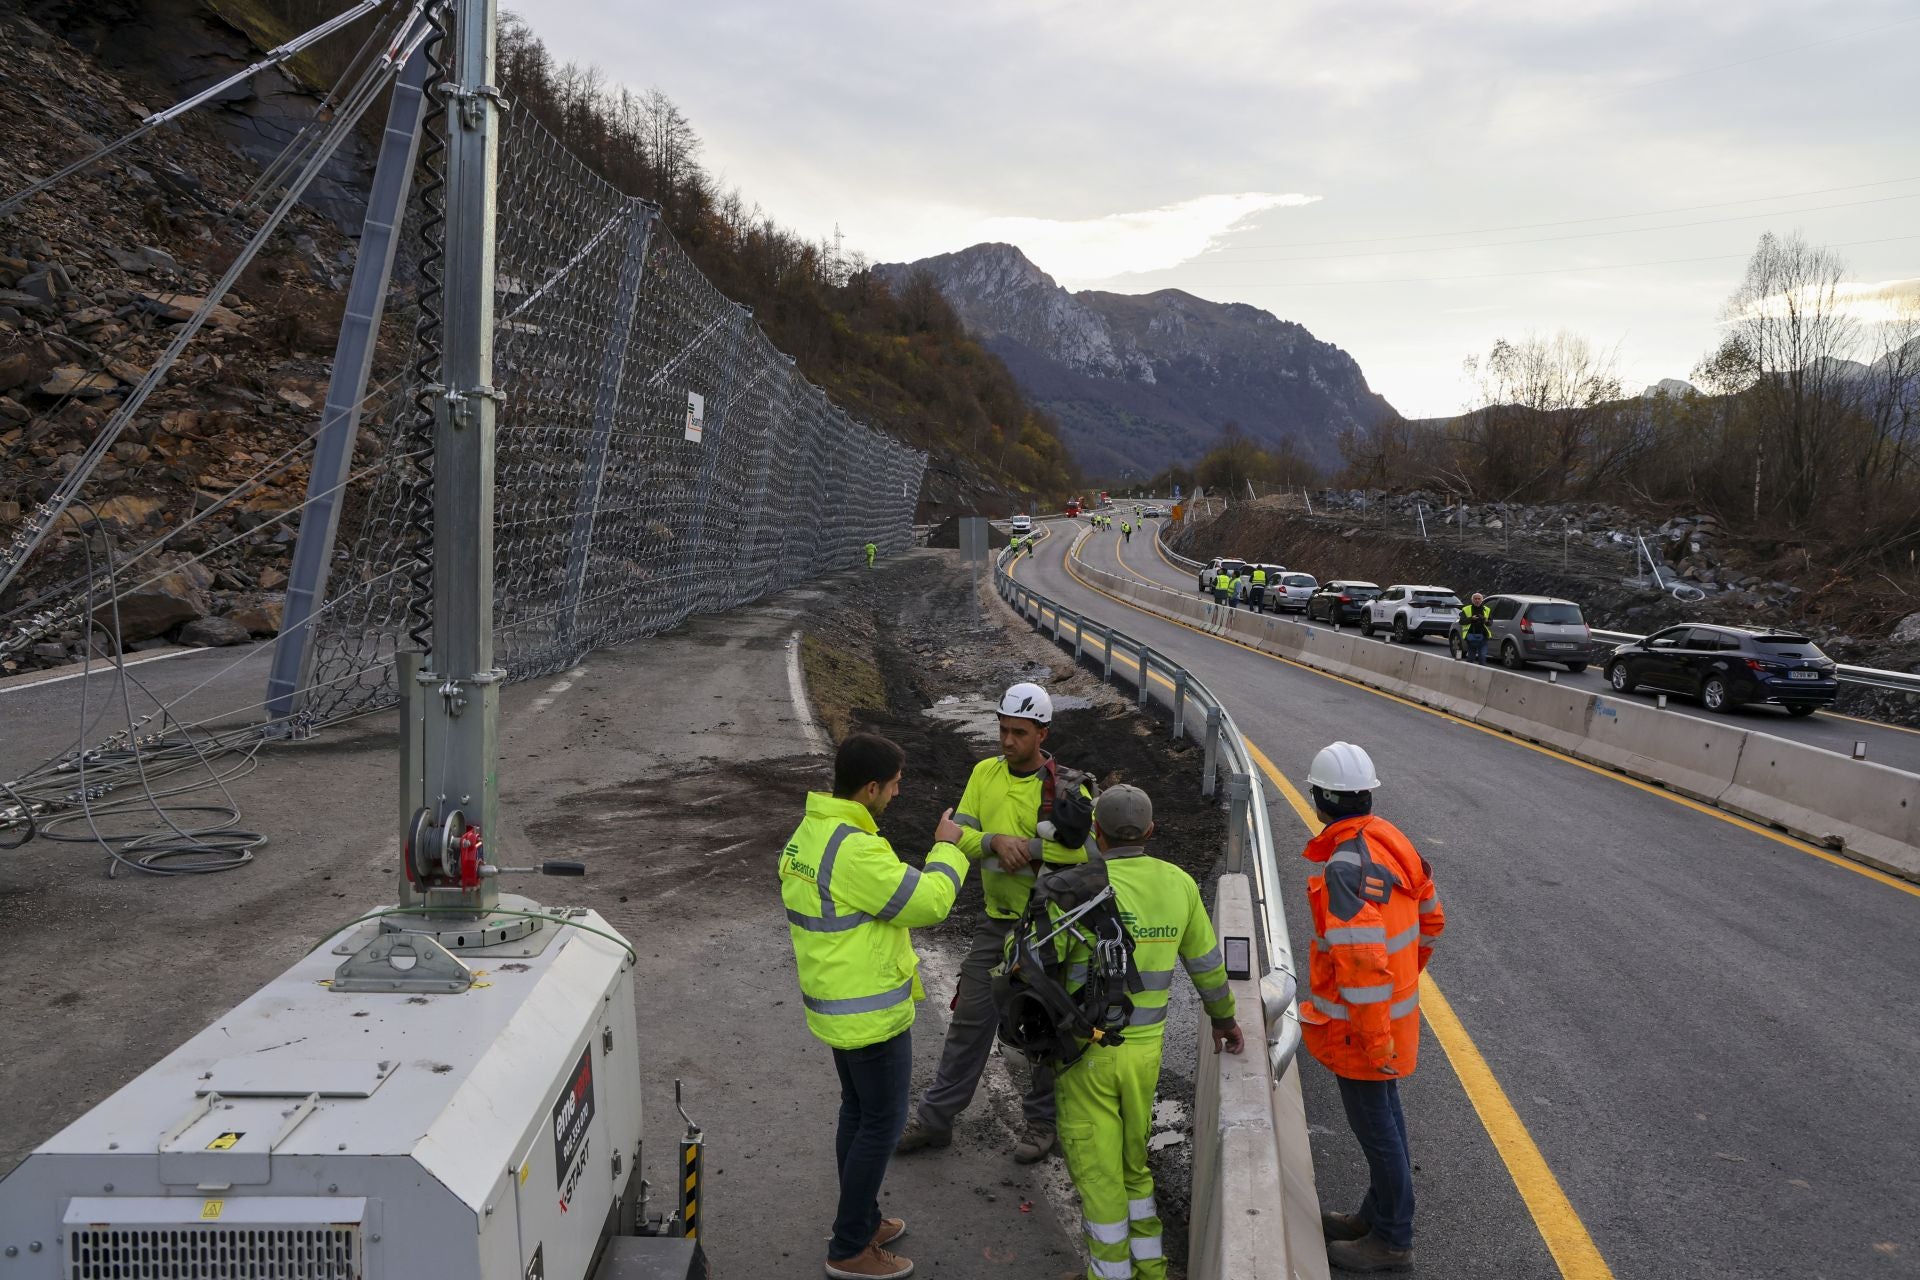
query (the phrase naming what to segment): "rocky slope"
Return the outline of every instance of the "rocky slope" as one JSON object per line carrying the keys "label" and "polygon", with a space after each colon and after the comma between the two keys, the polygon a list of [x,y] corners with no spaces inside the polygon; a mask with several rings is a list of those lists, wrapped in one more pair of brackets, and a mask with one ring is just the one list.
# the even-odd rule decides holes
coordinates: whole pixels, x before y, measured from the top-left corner
{"label": "rocky slope", "polygon": [[[97,470],[84,494],[0,601],[0,623],[32,615],[40,603],[61,603],[112,555],[123,591],[118,624],[127,647],[166,642],[235,643],[275,631],[308,468],[299,446],[319,423],[350,243],[321,211],[297,208]],[[0,542],[10,540],[28,510],[53,491],[228,265],[251,226],[226,224],[224,214],[259,175],[225,129],[197,114],[152,135],[28,204],[0,225]],[[60,30],[6,10],[0,19],[0,192],[13,192],[127,130],[178,87],[169,79],[113,70],[81,55]],[[0,669],[59,662],[81,650],[80,628],[58,627]],[[379,444],[365,431],[356,462],[367,466]],[[137,550],[170,533],[166,549],[136,561]]]}
{"label": "rocky slope", "polygon": [[1336,437],[1343,426],[1368,424],[1395,410],[1369,388],[1354,358],[1299,326],[1247,305],[1214,303],[1174,289],[1136,296],[1093,291],[1069,293],[1010,244],[982,244],[951,254],[875,268],[898,292],[918,272],[928,273],[974,335],[1004,360],[1026,393],[1054,415],[1083,470],[1094,476],[1117,477],[1128,468],[1144,476],[1171,464],[1193,461],[1215,443],[1224,424],[1235,421],[1255,441],[1273,445],[1290,435],[1302,453],[1330,468],[1339,465]]}

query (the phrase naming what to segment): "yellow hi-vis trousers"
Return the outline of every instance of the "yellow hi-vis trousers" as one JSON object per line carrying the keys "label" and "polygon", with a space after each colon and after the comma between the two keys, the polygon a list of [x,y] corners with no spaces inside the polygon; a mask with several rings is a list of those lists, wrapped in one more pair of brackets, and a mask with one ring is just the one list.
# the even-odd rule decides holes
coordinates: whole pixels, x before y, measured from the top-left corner
{"label": "yellow hi-vis trousers", "polygon": [[1090,1046],[1078,1061],[1056,1075],[1057,1127],[1071,1178],[1080,1196],[1090,1259],[1087,1275],[1092,1280],[1163,1280],[1167,1273],[1162,1247],[1162,1229],[1146,1154],[1163,1045],[1157,1036],[1110,1046]]}

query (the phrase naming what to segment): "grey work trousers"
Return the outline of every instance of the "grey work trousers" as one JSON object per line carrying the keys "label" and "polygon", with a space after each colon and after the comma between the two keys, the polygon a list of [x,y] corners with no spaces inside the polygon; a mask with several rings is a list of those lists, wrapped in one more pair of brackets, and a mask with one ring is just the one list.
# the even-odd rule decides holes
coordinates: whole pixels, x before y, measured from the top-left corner
{"label": "grey work trousers", "polygon": [[[960,968],[957,983],[957,997],[935,1078],[920,1102],[918,1114],[925,1127],[940,1133],[950,1132],[956,1117],[972,1100],[998,1033],[998,1015],[992,998],[990,971],[1001,962],[1005,943],[1015,922],[995,919],[982,913],[976,920],[973,940]],[[1051,1128],[1055,1125],[1054,1073],[1050,1065],[1034,1063],[1030,1084],[1022,1100],[1026,1124]]]}

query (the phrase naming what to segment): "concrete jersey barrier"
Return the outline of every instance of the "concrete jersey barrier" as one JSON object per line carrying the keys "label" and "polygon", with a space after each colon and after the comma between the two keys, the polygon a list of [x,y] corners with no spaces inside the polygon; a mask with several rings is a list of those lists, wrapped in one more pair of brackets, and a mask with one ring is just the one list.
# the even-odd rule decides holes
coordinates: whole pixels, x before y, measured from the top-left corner
{"label": "concrete jersey barrier", "polygon": [[1186,599],[1172,589],[1142,584],[1081,563],[1075,551],[1075,572],[1101,588],[1152,612],[1238,639],[1295,662],[1404,697],[1767,824],[1909,880],[1920,881],[1920,776],[1771,735],[1541,681],[1359,637]]}

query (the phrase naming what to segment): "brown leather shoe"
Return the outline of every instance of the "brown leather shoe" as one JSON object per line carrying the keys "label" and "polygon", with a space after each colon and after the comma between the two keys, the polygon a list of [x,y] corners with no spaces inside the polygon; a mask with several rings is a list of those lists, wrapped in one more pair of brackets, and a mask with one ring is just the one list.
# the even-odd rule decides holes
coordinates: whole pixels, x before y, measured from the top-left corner
{"label": "brown leather shoe", "polygon": [[882,1247],[889,1246],[906,1233],[907,1225],[903,1218],[883,1218],[871,1245]]}
{"label": "brown leather shoe", "polygon": [[903,1280],[914,1272],[914,1264],[909,1260],[882,1249],[878,1244],[870,1244],[866,1250],[852,1258],[836,1261],[830,1259],[825,1262],[825,1274],[835,1280]]}
{"label": "brown leather shoe", "polygon": [[1371,1232],[1371,1225],[1356,1214],[1322,1210],[1321,1217],[1324,1239],[1330,1242],[1359,1240]]}
{"label": "brown leather shoe", "polygon": [[1338,1241],[1327,1244],[1327,1258],[1333,1267],[1345,1271],[1366,1274],[1412,1271],[1414,1262],[1413,1249],[1394,1249],[1377,1236],[1370,1234],[1356,1241]]}

